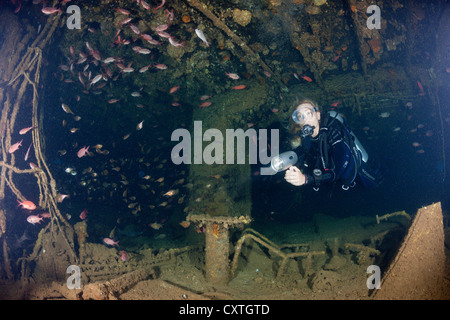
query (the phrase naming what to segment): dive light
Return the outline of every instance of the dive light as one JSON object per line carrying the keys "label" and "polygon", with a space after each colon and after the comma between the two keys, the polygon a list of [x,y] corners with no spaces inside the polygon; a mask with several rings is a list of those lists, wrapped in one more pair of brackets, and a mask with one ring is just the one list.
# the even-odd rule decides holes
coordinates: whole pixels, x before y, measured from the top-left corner
{"label": "dive light", "polygon": [[283,171],[287,169],[291,166],[296,164],[298,160],[298,158],[297,154],[293,151],[287,151],[276,156],[271,159],[271,167],[275,172],[279,172]]}

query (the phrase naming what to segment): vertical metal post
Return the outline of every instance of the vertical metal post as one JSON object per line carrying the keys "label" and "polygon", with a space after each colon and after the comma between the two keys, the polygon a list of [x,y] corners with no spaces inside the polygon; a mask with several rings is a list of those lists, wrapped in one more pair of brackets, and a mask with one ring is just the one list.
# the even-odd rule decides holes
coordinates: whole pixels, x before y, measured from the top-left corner
{"label": "vertical metal post", "polygon": [[230,278],[229,245],[229,230],[221,223],[214,223],[208,222],[206,226],[206,277],[207,281],[213,284],[218,284],[223,285],[227,284]]}

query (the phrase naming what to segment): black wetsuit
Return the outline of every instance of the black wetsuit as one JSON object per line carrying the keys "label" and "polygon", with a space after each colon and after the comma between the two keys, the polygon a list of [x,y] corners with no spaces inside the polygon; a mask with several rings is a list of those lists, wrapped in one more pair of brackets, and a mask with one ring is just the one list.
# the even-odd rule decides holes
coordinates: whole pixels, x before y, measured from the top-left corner
{"label": "black wetsuit", "polygon": [[[355,184],[355,179],[359,175],[366,186],[374,186],[380,183],[382,179],[381,170],[377,170],[369,169],[368,165],[362,161],[361,153],[355,146],[352,135],[349,134],[350,130],[346,124],[328,114],[325,114],[318,136],[314,138],[310,136],[302,139],[302,144],[296,151],[299,156],[298,166],[306,176],[306,184],[311,185],[317,188],[322,184],[336,182],[341,185],[343,189],[347,189]],[[312,171],[319,168],[320,172],[316,170],[315,175]]]}

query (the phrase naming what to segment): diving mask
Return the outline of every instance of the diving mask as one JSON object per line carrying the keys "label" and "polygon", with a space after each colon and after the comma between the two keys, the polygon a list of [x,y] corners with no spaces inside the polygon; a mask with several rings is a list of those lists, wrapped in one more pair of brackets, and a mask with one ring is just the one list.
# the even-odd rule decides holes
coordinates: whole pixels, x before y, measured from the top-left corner
{"label": "diving mask", "polygon": [[295,110],[292,114],[292,119],[293,119],[295,123],[302,125],[311,120],[312,120],[316,111],[312,106],[312,108],[308,107],[305,106]]}

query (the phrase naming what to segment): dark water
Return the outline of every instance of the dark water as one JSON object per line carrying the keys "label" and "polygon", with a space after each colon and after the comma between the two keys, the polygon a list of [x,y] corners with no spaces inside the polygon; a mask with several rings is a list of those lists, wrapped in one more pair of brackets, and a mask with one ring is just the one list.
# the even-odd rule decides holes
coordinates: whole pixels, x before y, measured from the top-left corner
{"label": "dark water", "polygon": [[[201,95],[221,95],[233,85],[245,84],[250,86],[260,80],[236,56],[226,59],[211,31],[205,32],[213,45],[207,49],[192,33],[200,22],[209,23],[197,13],[194,22],[188,25],[180,22],[181,10],[175,10],[177,19],[169,28],[176,40],[185,42],[185,48],[194,47],[177,60],[168,56],[166,48],[149,45],[125,27],[120,37],[134,41],[128,45],[114,44],[114,11],[103,6],[105,16],[89,12],[89,27],[96,29],[94,34],[85,27],[80,31],[58,30],[46,56],[39,103],[44,111],[45,156],[60,193],[71,195],[59,207],[71,224],[81,221],[79,215],[84,209],[88,210],[89,241],[99,243],[116,227],[123,230],[122,234],[116,233],[123,249],[137,250],[145,246],[171,247],[189,244],[188,231],[178,225],[186,216],[185,210],[189,196],[189,165],[173,165],[170,153],[175,143],[170,140],[174,129],[191,127],[199,104]],[[443,182],[445,162],[448,170],[449,130],[448,83],[433,89],[439,98],[441,111],[429,95],[419,96],[416,88],[412,109],[400,104],[383,110],[392,114],[386,118],[379,117],[380,111],[373,105],[374,111],[368,111],[359,116],[347,108],[341,110],[355,133],[370,153],[378,158],[387,171],[385,181],[378,188],[366,189],[359,182],[353,190],[343,191],[337,185],[325,187],[316,192],[309,187],[301,189],[287,184],[280,173],[272,177],[252,176],[252,215],[257,225],[309,222],[317,212],[337,218],[353,216],[372,216],[403,210],[413,215],[418,208],[441,200],[446,213],[448,209],[448,177]],[[268,106],[278,103],[287,117],[295,95],[315,95],[318,88],[315,81],[308,87],[302,85],[292,76],[294,63],[300,65],[306,75],[314,77],[298,52],[290,44],[282,17],[247,0],[242,5],[260,16],[268,15],[267,24],[280,27],[277,33],[259,32],[255,25],[239,30],[240,35],[267,46],[274,42],[277,48],[267,60],[283,61],[278,73],[290,77],[286,85],[290,93],[286,94],[278,90],[271,91]],[[431,36],[421,36],[412,60],[414,66],[430,69],[435,38]],[[402,58],[407,52],[404,44],[397,50],[387,53],[370,68],[397,65],[406,68],[406,61]],[[20,213],[12,220],[11,229],[14,234],[35,236],[42,226],[28,224]],[[341,55],[352,62],[359,64],[355,35],[347,31],[342,37],[351,47]],[[102,89],[94,88],[106,82],[102,79],[87,90],[87,84],[98,74],[106,74],[106,67],[113,73]],[[22,193],[37,202],[35,186],[22,180]],[[101,54],[101,61],[110,56],[120,60],[107,65],[95,59],[86,42]],[[256,115],[252,120],[283,130],[279,123],[268,120],[268,115]],[[327,77],[344,75],[353,71],[340,67],[323,75],[325,81]],[[142,73],[137,70],[149,64],[167,64],[168,70],[151,69]],[[135,3],[130,3],[135,25],[144,19]],[[33,22],[42,23],[43,15],[29,4],[23,12],[40,17]],[[89,146],[93,156],[78,158],[76,153],[82,146]],[[292,16],[304,15],[305,5],[288,7]],[[153,52],[149,55],[138,54],[132,50],[133,46],[149,47]],[[426,30],[433,29],[435,21],[428,17],[419,24]],[[168,20],[160,13],[149,14],[146,19],[157,19],[161,25]],[[242,79],[235,82],[224,76],[224,72],[236,72]],[[76,121],[73,115],[62,111],[63,102],[81,119]],[[31,139],[27,136],[19,153],[25,153]],[[403,23],[407,14],[406,10],[398,10],[398,19]],[[130,63],[135,70],[131,73],[119,72]],[[331,10],[346,9],[341,3],[333,3]],[[169,46],[167,39],[159,38],[149,31],[165,47]],[[176,190],[177,194],[171,198],[163,195],[170,190]],[[200,64],[202,54],[208,57],[208,65]],[[104,145],[98,150],[109,154],[99,154],[94,147],[97,143]],[[430,15],[436,8],[429,8],[418,2]],[[87,56],[87,62],[80,62],[80,51]],[[18,119],[20,125],[28,126],[28,119]],[[153,223],[162,224],[158,231],[151,227]],[[172,94],[168,90],[179,85],[179,90]],[[403,82],[415,83],[416,79],[404,78]],[[270,87],[276,85],[271,79],[265,79]],[[209,107],[212,114],[218,110],[214,105]],[[344,20],[348,22],[350,18],[347,9]],[[396,14],[389,10],[390,22]],[[135,130],[142,120],[143,129]],[[413,142],[421,143],[419,147],[412,147]],[[75,51],[73,56],[69,50],[72,45]],[[80,84],[79,73],[86,85]],[[107,103],[112,99],[120,99],[115,103]],[[16,202],[11,196],[11,208]],[[280,94],[288,97],[281,101]],[[182,106],[173,106],[174,101]],[[71,134],[72,127],[78,130]]]}

